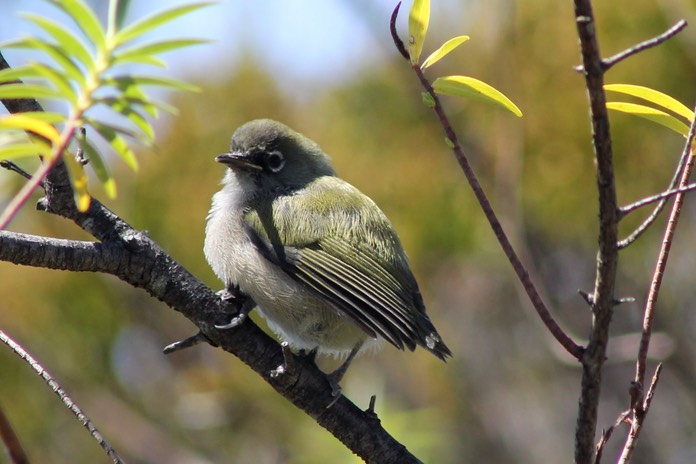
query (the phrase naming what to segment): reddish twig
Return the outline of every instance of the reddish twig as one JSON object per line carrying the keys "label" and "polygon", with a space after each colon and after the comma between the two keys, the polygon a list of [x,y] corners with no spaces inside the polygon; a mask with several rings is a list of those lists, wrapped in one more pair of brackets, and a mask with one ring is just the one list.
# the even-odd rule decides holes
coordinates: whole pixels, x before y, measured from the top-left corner
{"label": "reddish twig", "polygon": [[[507,236],[474,172],[462,147],[447,117],[438,97],[430,83],[424,75],[419,65],[415,64],[412,68],[426,92],[430,95],[434,103],[433,108],[443,129],[458,162],[477,199],[482,210],[512,267],[539,316],[550,332],[563,347],[574,357],[579,360],[583,355],[583,347],[575,343],[563,330],[552,316],[531,279],[528,272],[515,251]],[[395,44],[405,58],[408,59],[408,55],[396,31],[396,20],[399,4],[392,15],[390,25]]]}
{"label": "reddish twig", "polygon": [[[644,314],[643,325],[636,366],[635,382],[639,385],[644,385],[648,353],[651,337],[655,310],[674,236],[685,197],[685,191],[676,194],[661,246],[646,303]],[[649,390],[645,400],[634,407],[632,411],[631,429],[625,443],[619,463],[625,464],[630,461],[637,440],[645,420],[661,370],[661,363],[656,370]],[[691,124],[685,147],[682,156],[686,161],[683,167],[678,188],[682,189],[689,185],[689,179],[694,163],[693,145],[696,134],[696,117]]]}
{"label": "reddish twig", "polygon": [[[684,192],[676,194],[661,246],[646,303],[641,340],[639,348],[635,380],[642,385],[644,382],[648,351],[655,308],[661,286],[675,231],[686,195]],[[692,122],[683,155],[687,160],[682,173],[679,188],[682,189],[689,185],[689,179],[694,162],[694,155],[692,147],[696,133],[696,118]]]}

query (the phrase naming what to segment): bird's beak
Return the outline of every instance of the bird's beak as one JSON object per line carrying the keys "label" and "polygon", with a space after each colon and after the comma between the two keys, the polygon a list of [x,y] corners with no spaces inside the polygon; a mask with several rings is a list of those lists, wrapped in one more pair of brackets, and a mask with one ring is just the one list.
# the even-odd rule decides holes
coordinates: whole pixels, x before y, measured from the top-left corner
{"label": "bird's beak", "polygon": [[256,164],[252,161],[246,156],[242,153],[230,152],[232,153],[227,153],[221,154],[215,157],[215,161],[229,166],[230,168],[234,169],[250,171],[258,171],[263,169],[262,167]]}

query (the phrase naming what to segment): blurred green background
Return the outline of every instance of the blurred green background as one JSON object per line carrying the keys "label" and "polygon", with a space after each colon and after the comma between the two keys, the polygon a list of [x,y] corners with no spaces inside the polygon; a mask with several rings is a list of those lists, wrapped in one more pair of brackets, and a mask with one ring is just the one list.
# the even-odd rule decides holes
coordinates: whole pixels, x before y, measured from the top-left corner
{"label": "blurred green background", "polygon": [[[170,34],[214,38],[218,42],[170,56],[171,72],[201,86],[203,93],[170,96],[180,115],[159,120],[157,148],[139,150],[141,171],[134,175],[114,158],[120,195],[106,204],[136,228],[146,230],[171,255],[214,289],[222,287],[204,261],[202,250],[205,216],[224,170],[212,158],[226,150],[232,130],[252,118],[269,117],[282,121],[317,141],[332,158],[339,174],[374,199],[394,222],[411,259],[432,319],[455,355],[446,365],[421,350],[406,354],[390,347],[356,361],[342,383],[347,397],[364,408],[376,393],[377,410],[386,428],[423,461],[431,463],[489,462],[504,463],[570,462],[581,369],[553,341],[526,300],[443,139],[433,114],[422,105],[417,81],[388,38],[392,1],[252,2],[225,0],[205,12],[180,20]],[[202,346],[164,357],[162,346],[195,333],[192,324],[160,302],[110,276],[42,270],[0,263],[0,326],[42,362],[129,463],[358,463],[340,443],[275,393],[239,361],[217,349]],[[562,325],[580,342],[588,334],[590,312],[575,291],[593,288],[596,247],[596,197],[586,98],[582,77],[571,69],[580,62],[571,1],[451,1],[434,1],[425,55],[454,35],[467,34],[473,38],[427,72],[430,77],[459,73],[482,79],[507,94],[524,112],[523,120],[476,101],[446,100],[446,109],[502,221]],[[696,227],[693,203],[687,201],[660,298],[650,371],[663,359],[665,369],[633,463],[684,463],[696,461],[696,366],[693,239]],[[108,462],[108,458],[36,375],[7,348],[0,348],[0,402],[34,463]],[[604,378],[599,427],[608,427],[626,407],[645,298],[664,223],[662,219],[644,238],[621,254],[618,296],[636,296],[637,302],[617,308]],[[619,197],[622,205],[665,188],[684,141],[667,130],[628,116],[611,114]],[[695,98],[696,34],[689,28],[679,36],[610,70],[606,81],[646,85],[670,94],[691,107]],[[606,56],[658,34],[681,18],[694,22],[693,0],[647,0],[639,2],[595,2],[601,48]],[[74,224],[26,207],[10,226],[12,230],[42,235],[89,240]],[[0,24],[0,39],[9,39],[24,31],[16,23],[17,11],[49,12],[44,2],[27,1],[5,6]],[[0,174],[3,203],[20,186],[18,175]],[[616,431],[604,454],[607,462],[615,460],[627,430]],[[166,2],[134,2],[131,19],[163,7]],[[625,236],[648,212],[640,211],[621,224]],[[11,64],[20,64],[25,55],[6,54]],[[404,36],[408,2],[402,9],[401,31]],[[92,194],[105,199],[96,185]]]}

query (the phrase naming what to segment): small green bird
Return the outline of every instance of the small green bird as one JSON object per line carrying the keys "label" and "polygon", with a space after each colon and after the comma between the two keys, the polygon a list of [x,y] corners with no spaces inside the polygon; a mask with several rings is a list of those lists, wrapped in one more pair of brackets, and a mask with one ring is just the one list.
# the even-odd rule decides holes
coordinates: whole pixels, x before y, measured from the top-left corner
{"label": "small green bird", "polygon": [[452,355],[426,314],[422,298],[399,239],[389,220],[371,199],[351,185],[337,177],[328,157],[315,142],[276,121],[261,118],[244,124],[233,134],[230,152],[217,156],[215,160],[228,166],[221,190],[214,195],[207,222],[204,250],[207,260],[230,294],[238,290],[252,299],[230,323],[218,328],[231,328],[243,322],[248,312],[256,305],[271,329],[292,347],[345,358],[344,363],[329,376],[335,397],[341,393],[338,383],[356,354],[379,346],[384,339],[399,349],[421,346],[443,360]]}

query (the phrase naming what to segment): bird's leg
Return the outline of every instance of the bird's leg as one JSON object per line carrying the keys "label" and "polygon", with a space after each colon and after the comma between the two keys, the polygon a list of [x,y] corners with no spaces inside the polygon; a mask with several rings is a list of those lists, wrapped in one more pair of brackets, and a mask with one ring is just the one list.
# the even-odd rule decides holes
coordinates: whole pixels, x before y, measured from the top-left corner
{"label": "bird's leg", "polygon": [[304,349],[300,349],[298,353],[299,356],[303,357],[312,362],[315,363],[317,354],[318,352],[318,347],[316,347],[308,351]]}
{"label": "bird's leg", "polygon": [[342,393],[342,389],[339,383],[353,360],[362,346],[362,341],[353,348],[344,362],[334,371],[327,375],[328,380],[332,390],[333,401],[327,406],[327,409],[331,407],[340,397]]}
{"label": "bird's leg", "polygon": [[236,300],[240,298],[246,298],[243,303],[237,315],[231,319],[229,323],[219,325],[215,325],[215,329],[224,330],[231,329],[240,325],[245,321],[249,313],[256,305],[254,301],[249,297],[241,294],[238,287],[229,287],[216,293],[220,296],[222,301],[226,303],[232,300]]}
{"label": "bird's leg", "polygon": [[297,368],[293,354],[288,343],[289,342],[281,342],[281,347],[283,355],[284,360],[283,364],[279,366],[275,369],[270,372],[270,376],[273,378],[276,378],[282,375],[290,374],[294,374]]}
{"label": "bird's leg", "polygon": [[215,293],[224,302],[237,299],[243,297],[243,296],[239,288],[239,286],[230,284],[227,287]]}

